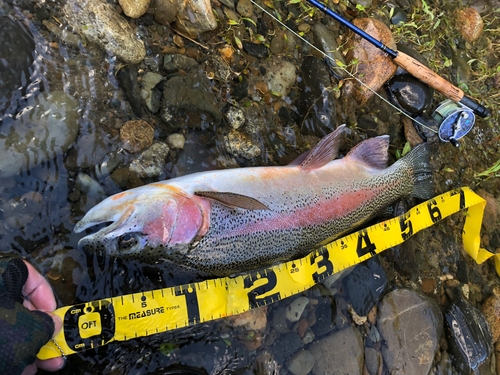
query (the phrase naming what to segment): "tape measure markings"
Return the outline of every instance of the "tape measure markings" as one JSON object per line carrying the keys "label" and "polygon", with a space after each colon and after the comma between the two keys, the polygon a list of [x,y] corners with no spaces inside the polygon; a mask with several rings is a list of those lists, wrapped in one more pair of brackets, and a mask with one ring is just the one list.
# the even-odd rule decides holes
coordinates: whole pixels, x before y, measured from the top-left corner
{"label": "tape measure markings", "polygon": [[[387,220],[341,238],[319,248],[302,258],[234,277],[221,278],[156,290],[122,296],[61,308],[54,312],[63,319],[63,330],[55,337],[56,343],[52,341],[43,347],[38,356],[41,360],[61,356],[57,343],[67,355],[113,342],[135,338],[213,320],[215,316],[220,318],[237,314],[273,303],[306,290],[336,273],[370,258],[386,249],[399,245],[420,231],[465,208],[469,209],[464,225],[463,238],[465,250],[480,264],[494,254],[479,248],[479,234],[485,202],[468,188],[461,188],[438,196],[411,209],[403,215]],[[500,258],[495,256],[496,271],[500,274]]]}

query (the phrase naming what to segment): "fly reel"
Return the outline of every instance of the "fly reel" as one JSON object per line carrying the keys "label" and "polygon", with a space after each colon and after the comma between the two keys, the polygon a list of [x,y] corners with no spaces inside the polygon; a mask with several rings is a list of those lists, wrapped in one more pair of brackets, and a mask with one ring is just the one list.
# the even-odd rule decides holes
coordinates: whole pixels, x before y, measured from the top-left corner
{"label": "fly reel", "polygon": [[437,108],[433,112],[431,116],[423,114],[415,118],[414,125],[421,136],[425,139],[430,138],[437,134],[442,142],[450,142],[455,148],[459,146],[458,140],[462,138],[471,130],[475,123],[475,116],[473,110],[463,104],[447,99],[439,104]]}

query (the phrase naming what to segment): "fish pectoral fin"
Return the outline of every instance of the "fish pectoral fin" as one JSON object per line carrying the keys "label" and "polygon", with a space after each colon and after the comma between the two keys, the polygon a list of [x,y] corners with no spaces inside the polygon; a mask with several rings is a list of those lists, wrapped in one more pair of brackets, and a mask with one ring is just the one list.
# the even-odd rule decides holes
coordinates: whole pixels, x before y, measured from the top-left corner
{"label": "fish pectoral fin", "polygon": [[305,159],[300,165],[300,168],[306,170],[311,170],[318,169],[322,167],[331,161],[337,156],[342,134],[343,134],[346,125],[340,125],[336,130],[323,138],[309,153]]}
{"label": "fish pectoral fin", "polygon": [[363,141],[357,145],[346,155],[344,159],[350,159],[366,165],[373,168],[380,169],[385,169],[387,166],[388,157],[389,139],[389,135],[387,135],[377,137],[368,139]]}
{"label": "fish pectoral fin", "polygon": [[229,192],[202,191],[197,191],[193,194],[215,200],[220,203],[224,205],[228,206],[232,208],[240,208],[250,210],[270,210],[267,206],[255,199],[247,196]]}

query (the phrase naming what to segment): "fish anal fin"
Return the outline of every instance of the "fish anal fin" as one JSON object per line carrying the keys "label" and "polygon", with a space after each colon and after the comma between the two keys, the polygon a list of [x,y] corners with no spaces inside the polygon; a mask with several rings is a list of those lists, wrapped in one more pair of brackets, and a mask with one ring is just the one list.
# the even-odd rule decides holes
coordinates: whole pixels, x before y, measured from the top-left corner
{"label": "fish anal fin", "polygon": [[306,170],[311,170],[318,169],[322,167],[331,161],[337,156],[340,143],[345,127],[345,125],[340,125],[336,130],[323,138],[309,153],[305,159],[300,165],[300,168]]}
{"label": "fish anal fin", "polygon": [[363,141],[354,147],[345,157],[358,162],[377,169],[386,169],[388,160],[389,136],[387,135],[377,137],[368,139]]}
{"label": "fish anal fin", "polygon": [[204,191],[197,191],[193,194],[218,201],[220,203],[227,206],[232,207],[240,208],[250,210],[270,210],[267,206],[255,199],[244,195],[228,192]]}

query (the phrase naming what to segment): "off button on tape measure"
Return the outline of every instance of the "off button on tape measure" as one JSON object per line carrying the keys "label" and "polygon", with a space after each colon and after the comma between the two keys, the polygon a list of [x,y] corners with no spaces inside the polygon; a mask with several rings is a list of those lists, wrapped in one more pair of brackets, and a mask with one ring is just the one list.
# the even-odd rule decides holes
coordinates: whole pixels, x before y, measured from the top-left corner
{"label": "off button on tape measure", "polygon": [[72,306],[72,307],[66,311],[64,318],[64,334],[66,342],[69,348],[76,352],[85,350],[107,344],[114,338],[115,332],[115,317],[113,305],[110,300],[101,300]]}

